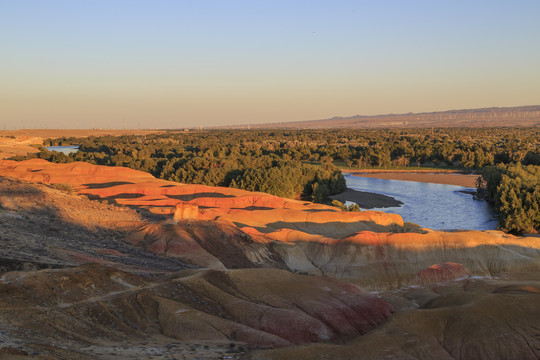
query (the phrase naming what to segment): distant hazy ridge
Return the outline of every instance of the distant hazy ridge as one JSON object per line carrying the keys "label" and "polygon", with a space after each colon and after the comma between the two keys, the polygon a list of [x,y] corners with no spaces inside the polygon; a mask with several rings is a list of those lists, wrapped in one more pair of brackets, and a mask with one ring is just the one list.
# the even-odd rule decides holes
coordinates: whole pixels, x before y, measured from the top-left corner
{"label": "distant hazy ridge", "polygon": [[279,123],[249,124],[230,126],[224,126],[219,128],[258,128],[303,129],[308,128],[312,129],[323,128],[351,128],[396,127],[400,128],[427,127],[488,127],[492,126],[517,127],[540,126],[540,105],[529,106],[509,107],[500,108],[498,107],[488,108],[453,110],[438,112],[423,113],[391,114],[368,116],[357,115],[349,117],[336,117],[329,119],[288,122]]}

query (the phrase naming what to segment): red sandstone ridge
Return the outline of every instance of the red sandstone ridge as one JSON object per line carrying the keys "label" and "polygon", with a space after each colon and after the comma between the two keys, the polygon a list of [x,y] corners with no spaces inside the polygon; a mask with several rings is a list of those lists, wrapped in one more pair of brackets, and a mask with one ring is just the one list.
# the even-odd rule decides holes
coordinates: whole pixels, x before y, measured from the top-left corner
{"label": "red sandstone ridge", "polygon": [[470,275],[470,271],[466,267],[459,263],[447,262],[448,263],[436,264],[428,267],[418,272],[417,277],[418,282],[422,284],[426,284],[459,279],[465,276]]}
{"label": "red sandstone ridge", "polygon": [[[317,227],[334,223],[336,226],[325,234],[337,239],[356,231],[365,230],[379,231],[390,230],[394,226],[403,226],[403,220],[398,215],[369,211],[358,213],[342,212],[333,207],[302,201],[286,199],[262,193],[256,193],[238,189],[178,183],[157,179],[147,173],[126,168],[101,166],[80,162],[57,164],[38,159],[34,159],[21,162],[9,161],[0,161],[0,175],[49,184],[64,183],[71,185],[77,193],[100,199],[106,199],[121,205],[145,208],[153,212],[173,214],[176,210],[178,219],[183,218],[220,221],[241,227],[267,228],[274,229],[291,228],[303,231],[305,227]],[[199,210],[195,215],[195,205]],[[360,228],[354,224],[363,224]],[[348,224],[343,230],[342,224]]]}
{"label": "red sandstone ridge", "polygon": [[313,274],[322,274],[350,280],[367,287],[383,283],[390,287],[401,286],[406,282],[413,282],[418,271],[431,265],[450,261],[461,263],[476,274],[490,274],[501,269],[512,270],[538,266],[537,259],[540,254],[540,244],[535,238],[521,238],[495,231],[458,231],[446,232],[406,227],[401,216],[374,211],[345,212],[329,206],[236,189],[177,183],[154,178],[150,174],[122,167],[107,167],[78,162],[65,164],[56,164],[37,159],[20,162],[0,160],[0,175],[36,182],[70,184],[76,193],[118,204],[164,214],[166,219],[175,219],[173,224],[154,223],[139,228],[127,237],[129,242],[161,255],[178,258],[190,264],[211,268],[274,267]]}

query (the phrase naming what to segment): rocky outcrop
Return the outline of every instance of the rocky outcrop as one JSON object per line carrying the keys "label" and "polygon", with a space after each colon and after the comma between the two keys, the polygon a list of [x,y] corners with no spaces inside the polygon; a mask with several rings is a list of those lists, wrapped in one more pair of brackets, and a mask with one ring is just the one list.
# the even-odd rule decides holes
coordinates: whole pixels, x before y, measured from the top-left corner
{"label": "rocky outcrop", "polygon": [[445,263],[432,265],[422,270],[417,273],[417,281],[422,284],[427,284],[440,282],[445,281],[449,281],[459,279],[472,274],[466,267],[458,263],[449,262]]}
{"label": "rocky outcrop", "polygon": [[173,219],[174,222],[178,222],[182,220],[195,220],[199,218],[199,206],[196,204],[192,204],[184,202],[180,202],[176,204]]}

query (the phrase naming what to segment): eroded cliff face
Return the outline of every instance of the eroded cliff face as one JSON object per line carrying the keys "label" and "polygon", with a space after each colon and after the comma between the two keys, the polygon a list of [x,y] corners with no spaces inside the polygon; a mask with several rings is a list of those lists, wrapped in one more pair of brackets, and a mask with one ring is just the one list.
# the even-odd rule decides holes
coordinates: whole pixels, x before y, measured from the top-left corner
{"label": "eroded cliff face", "polygon": [[[173,357],[196,358],[217,358],[229,354],[244,354],[249,359],[354,358],[384,359],[389,355],[403,358],[494,359],[512,358],[513,353],[524,359],[540,357],[539,330],[535,324],[540,317],[539,280],[540,243],[537,238],[521,238],[494,231],[433,231],[404,224],[400,216],[376,212],[346,213],[331,207],[235,189],[180,184],[156,179],[148,174],[124,168],[110,168],[82,163],[52,164],[38,159],[24,162],[0,161],[0,194],[0,295],[0,355],[23,358],[133,358],[164,359]],[[377,290],[376,297],[364,290]],[[256,347],[275,350],[255,351]]]}

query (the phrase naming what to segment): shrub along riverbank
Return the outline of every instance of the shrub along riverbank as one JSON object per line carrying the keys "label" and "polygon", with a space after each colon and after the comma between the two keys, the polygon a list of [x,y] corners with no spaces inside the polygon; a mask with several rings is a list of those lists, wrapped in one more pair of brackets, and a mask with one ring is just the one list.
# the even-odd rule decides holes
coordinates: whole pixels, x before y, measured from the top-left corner
{"label": "shrub along riverbank", "polygon": [[517,234],[526,233],[538,233],[540,229],[540,166],[514,164],[506,165],[502,164],[484,169],[482,177],[478,184],[478,194],[484,197],[493,203],[495,210],[500,214],[499,226],[502,230]]}

